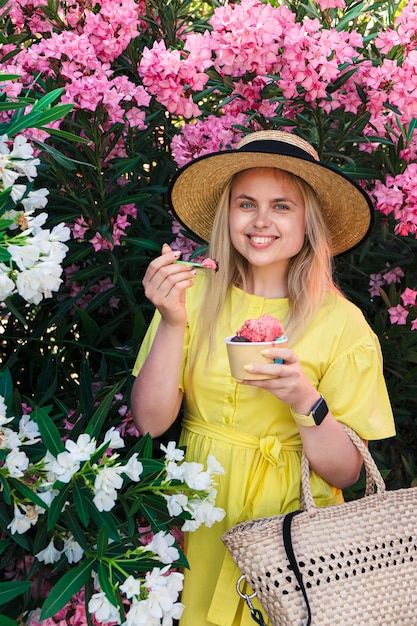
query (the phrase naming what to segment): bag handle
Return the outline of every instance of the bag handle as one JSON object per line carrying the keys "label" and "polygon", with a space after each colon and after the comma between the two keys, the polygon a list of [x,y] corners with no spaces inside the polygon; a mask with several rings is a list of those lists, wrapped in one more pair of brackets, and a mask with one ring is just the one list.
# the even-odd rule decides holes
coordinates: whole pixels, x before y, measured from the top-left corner
{"label": "bag handle", "polygon": [[[385,482],[368,448],[356,432],[346,425],[341,423],[341,425],[362,456],[364,462],[366,477],[366,481],[365,496],[369,496],[376,491],[380,494],[384,493],[386,489]],[[301,465],[301,484],[302,496],[301,494],[302,509],[313,514],[318,508],[315,503],[312,495],[310,481],[310,469],[308,459],[303,450]]]}

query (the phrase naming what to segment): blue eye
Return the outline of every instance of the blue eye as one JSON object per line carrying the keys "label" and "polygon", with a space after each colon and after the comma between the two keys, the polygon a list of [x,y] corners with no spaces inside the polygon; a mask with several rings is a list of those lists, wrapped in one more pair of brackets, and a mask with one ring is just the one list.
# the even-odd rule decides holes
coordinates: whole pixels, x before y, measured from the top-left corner
{"label": "blue eye", "polygon": [[288,206],[284,204],[278,204],[274,206],[274,209],[281,212],[282,211],[286,211],[288,210]]}

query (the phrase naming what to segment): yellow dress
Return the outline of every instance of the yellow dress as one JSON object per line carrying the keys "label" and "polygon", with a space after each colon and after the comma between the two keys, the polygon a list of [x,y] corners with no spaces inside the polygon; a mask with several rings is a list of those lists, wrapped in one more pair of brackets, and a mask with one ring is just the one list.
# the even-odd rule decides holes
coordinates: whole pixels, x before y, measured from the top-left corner
{"label": "yellow dress", "polygon": [[[202,527],[193,533],[186,533],[186,554],[191,569],[186,570],[182,600],[185,607],[180,626],[252,626],[254,622],[247,607],[235,591],[240,573],[220,540],[226,529],[243,520],[289,512],[299,508],[301,438],[288,406],[267,391],[237,384],[230,374],[224,337],[235,334],[246,319],[256,318],[266,313],[284,320],[288,310],[288,299],[270,299],[246,294],[237,288],[232,288],[225,305],[214,358],[208,361],[205,349],[198,354],[191,380],[189,355],[193,349],[205,278],[198,276],[193,287],[187,291],[188,323],[184,348],[182,377],[179,384],[185,395],[181,443],[187,446],[186,458],[204,463],[208,454],[213,454],[225,469],[225,475],[220,477],[216,504],[226,510],[226,517],[211,528]],[[392,413],[382,372],[382,359],[378,340],[357,307],[337,294],[329,293],[306,333],[292,348],[299,356],[303,369],[313,384],[325,398],[335,418],[349,425],[364,439],[380,439],[395,435]],[[313,494],[319,507],[344,501],[341,492],[313,473],[311,479]],[[160,318],[157,312],[141,347],[133,372],[137,374],[149,351]]]}

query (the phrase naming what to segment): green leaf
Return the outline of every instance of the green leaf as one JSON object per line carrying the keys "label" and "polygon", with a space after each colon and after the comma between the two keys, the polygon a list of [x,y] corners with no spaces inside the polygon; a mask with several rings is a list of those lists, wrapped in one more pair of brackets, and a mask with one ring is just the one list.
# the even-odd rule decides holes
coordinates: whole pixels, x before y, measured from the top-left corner
{"label": "green leaf", "polygon": [[338,32],[342,32],[351,21],[353,21],[361,15],[364,8],[366,5],[366,10],[369,10],[369,7],[363,2],[361,2],[346,13],[338,23],[336,29]]}
{"label": "green leaf", "polygon": [[[13,581],[9,582],[0,582],[0,605],[2,605],[27,591],[31,586],[31,581]],[[0,618],[0,622],[3,626],[4,621]],[[14,626],[17,624],[14,621]]]}
{"label": "green leaf", "polygon": [[13,383],[11,374],[8,368],[0,372],[0,394],[4,399],[7,406],[12,402],[13,396]]}
{"label": "green leaf", "polygon": [[97,540],[97,554],[98,558],[101,558],[105,553],[108,547],[109,541],[109,536],[107,528],[104,526],[102,526],[99,532]]}
{"label": "green leaf", "polygon": [[39,506],[43,509],[47,510],[48,507],[42,499],[37,495],[35,491],[34,491],[23,482],[15,478],[10,477],[9,480],[10,483],[15,489],[18,492],[25,498],[29,500],[30,502]]}
{"label": "green leaf", "polygon": [[120,389],[124,382],[123,380],[114,386],[100,403],[100,405],[93,415],[87,426],[86,431],[93,438],[98,438],[100,434],[103,425],[107,417],[110,408],[114,400],[114,396]]}
{"label": "green leaf", "polygon": [[65,504],[69,497],[70,491],[70,485],[68,484],[61,487],[58,494],[51,503],[48,514],[48,525],[47,527],[49,531],[55,526],[60,516],[61,512],[65,505]]}
{"label": "green leaf", "polygon": [[151,435],[147,433],[139,439],[130,451],[130,455],[137,453],[141,460],[146,459],[152,459],[153,453],[153,446],[152,439]]}
{"label": "green leaf", "polygon": [[114,606],[118,606],[118,602],[116,596],[115,591],[111,583],[109,569],[104,563],[100,562],[97,569],[98,577],[101,589],[106,594],[107,598]]}
{"label": "green leaf", "polygon": [[83,309],[77,306],[76,305],[76,309],[80,317],[82,324],[83,331],[87,337],[89,343],[93,344],[95,340],[99,334],[100,330],[99,326],[95,320]]}
{"label": "green leaf", "polygon": [[88,510],[88,503],[91,499],[91,495],[88,489],[84,485],[80,485],[80,481],[76,481],[73,486],[73,493],[74,503],[80,520],[87,528],[90,518]]}
{"label": "green leaf", "polygon": [[41,612],[40,619],[44,620],[51,617],[61,610],[74,594],[76,594],[89,579],[95,562],[95,558],[87,558],[78,566],[65,573],[56,585],[51,590],[42,607]]}
{"label": "green leaf", "polygon": [[6,477],[0,474],[0,481],[1,485],[2,497],[3,498],[6,505],[10,505],[12,503],[9,485],[7,480]]}
{"label": "green leaf", "polygon": [[57,457],[59,453],[65,451],[65,447],[62,441],[58,430],[53,421],[45,410],[39,407],[36,407],[32,414],[34,420],[37,424],[44,444],[50,453],[55,457]]}
{"label": "green leaf", "polygon": [[110,538],[114,541],[119,542],[120,538],[119,531],[116,523],[111,513],[98,511],[93,502],[89,502],[89,507],[91,515],[94,521],[98,528],[100,528],[105,525],[109,533]]}
{"label": "green leaf", "polygon": [[5,615],[0,614],[0,622],[1,626],[16,626],[17,622],[15,620],[5,616]]}
{"label": "green leaf", "polygon": [[9,296],[4,302],[7,308],[14,317],[19,320],[23,327],[27,327],[27,321],[23,316],[19,310],[14,305],[11,298]]}
{"label": "green leaf", "polygon": [[53,103],[62,93],[64,91],[63,88],[58,88],[51,91],[36,101],[31,110],[38,110],[43,111]]}

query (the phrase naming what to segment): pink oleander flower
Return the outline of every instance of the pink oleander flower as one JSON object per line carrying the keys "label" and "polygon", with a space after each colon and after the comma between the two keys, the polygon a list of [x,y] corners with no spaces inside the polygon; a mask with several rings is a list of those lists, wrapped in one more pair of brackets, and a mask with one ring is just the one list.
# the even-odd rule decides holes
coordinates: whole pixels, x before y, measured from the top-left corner
{"label": "pink oleander flower", "polygon": [[247,116],[242,113],[234,114],[227,110],[223,116],[209,116],[204,120],[198,120],[194,123],[185,125],[182,130],[181,134],[175,135],[172,140],[171,145],[175,161],[180,167],[192,160],[203,155],[225,149],[229,146],[234,147],[242,137],[242,131],[235,127],[239,126],[243,127],[247,126]]}
{"label": "pink oleander flower", "polygon": [[376,182],[373,194],[376,199],[376,209],[385,214],[393,213],[398,225],[395,228],[395,233],[404,236],[411,234],[417,237],[417,191],[415,186],[415,182],[417,175],[417,163],[409,163],[403,173],[394,177],[389,174],[386,178],[385,184],[379,181]]}
{"label": "pink oleander flower", "polygon": [[343,8],[346,6],[344,0],[316,0],[317,4],[319,5],[321,10],[324,11],[328,9],[337,8]]}
{"label": "pink oleander flower", "polygon": [[241,4],[231,4],[216,8],[210,22],[212,29],[211,38],[213,51],[216,58],[215,65],[220,67],[225,74],[233,76],[240,76],[253,72],[259,75],[278,72],[276,65],[285,30],[295,23],[295,15],[286,6],[274,7],[268,3],[263,3],[258,0],[242,0]]}
{"label": "pink oleander flower", "polygon": [[388,312],[390,316],[390,320],[391,324],[405,325],[407,318],[410,312],[399,303],[397,306],[389,308]]}
{"label": "pink oleander flower", "polygon": [[[187,57],[187,51],[173,50],[167,50],[164,41],[155,41],[151,49],[145,48],[138,67],[138,71],[145,86],[168,111],[187,118],[197,117],[201,112],[198,106],[193,102],[192,93],[202,91],[208,80],[208,75],[203,72],[210,64],[204,54],[200,56],[193,54],[198,48],[193,37],[192,49]],[[203,42],[209,35],[201,35],[201,41]],[[200,50],[204,51],[206,47],[202,45]]]}
{"label": "pink oleander flower", "polygon": [[88,36],[89,40],[94,47],[96,51],[98,58],[105,61],[114,61],[126,48],[132,39],[138,36],[138,7],[134,0],[100,0],[100,12],[87,11],[85,19],[84,33]]}
{"label": "pink oleander flower", "polygon": [[400,296],[404,306],[408,306],[409,305],[413,306],[416,305],[417,294],[417,290],[406,288],[402,294]]}
{"label": "pink oleander flower", "polygon": [[404,273],[402,269],[399,266],[392,268],[383,273],[383,277],[386,284],[388,285],[394,283],[400,283],[402,278],[404,277]]}
{"label": "pink oleander flower", "polygon": [[372,297],[381,295],[380,294],[380,287],[382,287],[385,283],[384,277],[383,277],[382,273],[376,273],[370,275],[369,288],[369,292],[371,296]]}

